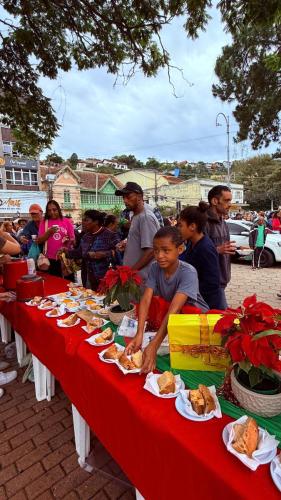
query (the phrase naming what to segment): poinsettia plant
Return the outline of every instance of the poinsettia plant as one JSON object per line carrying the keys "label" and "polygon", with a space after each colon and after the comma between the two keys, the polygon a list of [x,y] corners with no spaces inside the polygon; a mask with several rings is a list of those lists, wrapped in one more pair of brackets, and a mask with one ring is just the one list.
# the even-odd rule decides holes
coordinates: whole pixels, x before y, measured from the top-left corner
{"label": "poinsettia plant", "polygon": [[117,266],[116,269],[109,269],[100,283],[99,291],[106,295],[104,302],[105,305],[109,305],[117,301],[122,311],[126,311],[130,310],[132,301],[135,302],[139,302],[140,298],[140,287],[142,280],[138,272],[127,266]]}
{"label": "poinsettia plant", "polygon": [[281,373],[281,362],[280,358],[281,344],[281,311],[273,308],[269,305],[265,303],[257,301],[256,294],[245,299],[240,307],[233,309],[228,308],[225,312],[223,317],[219,320],[215,326],[214,331],[219,333],[223,336],[222,343],[229,353],[233,362],[238,364],[239,371],[246,372],[251,389],[256,386],[266,379],[275,377],[274,370]]}

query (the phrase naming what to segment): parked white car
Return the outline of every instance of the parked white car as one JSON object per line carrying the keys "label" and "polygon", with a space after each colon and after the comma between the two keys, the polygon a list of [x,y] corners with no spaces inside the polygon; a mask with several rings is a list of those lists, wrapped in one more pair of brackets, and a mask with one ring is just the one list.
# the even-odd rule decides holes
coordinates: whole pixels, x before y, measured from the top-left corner
{"label": "parked white car", "polygon": [[[269,233],[266,238],[265,246],[263,251],[261,255],[260,263],[261,267],[270,267],[276,263],[281,262],[281,233]],[[244,221],[228,219],[226,222],[229,228],[231,240],[235,241],[238,247],[249,247],[249,235],[250,231],[253,227],[252,223]],[[237,257],[243,257],[247,256],[253,252],[249,250],[242,250],[238,248],[237,251]]]}

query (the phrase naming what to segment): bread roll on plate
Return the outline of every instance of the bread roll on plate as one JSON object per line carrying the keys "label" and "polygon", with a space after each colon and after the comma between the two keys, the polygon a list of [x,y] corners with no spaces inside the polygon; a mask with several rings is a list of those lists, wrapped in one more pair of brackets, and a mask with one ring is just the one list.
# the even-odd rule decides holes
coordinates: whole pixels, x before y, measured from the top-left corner
{"label": "bread roll on plate", "polygon": [[257,449],[258,445],[259,437],[259,433],[258,426],[256,422],[252,417],[248,417],[244,424],[234,424],[233,428],[234,434],[234,438],[232,443],[232,447],[239,453],[246,454],[249,458],[253,458],[252,457],[253,452]]}
{"label": "bread roll on plate", "polygon": [[174,375],[170,372],[166,371],[158,378],[157,382],[159,387],[159,393],[162,394],[167,394],[174,393],[176,388]]}

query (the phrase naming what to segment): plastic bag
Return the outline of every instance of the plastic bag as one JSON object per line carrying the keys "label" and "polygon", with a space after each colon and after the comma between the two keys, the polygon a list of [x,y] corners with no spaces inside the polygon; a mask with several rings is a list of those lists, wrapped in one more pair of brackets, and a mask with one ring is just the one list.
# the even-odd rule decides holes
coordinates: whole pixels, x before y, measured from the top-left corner
{"label": "plastic bag", "polygon": [[37,261],[37,266],[39,270],[44,271],[48,271],[48,270],[50,266],[50,262],[48,258],[42,253],[40,253],[40,254]]}
{"label": "plastic bag", "polygon": [[31,258],[36,262],[40,254],[40,249],[37,243],[33,242],[29,250],[28,254],[28,258]]}

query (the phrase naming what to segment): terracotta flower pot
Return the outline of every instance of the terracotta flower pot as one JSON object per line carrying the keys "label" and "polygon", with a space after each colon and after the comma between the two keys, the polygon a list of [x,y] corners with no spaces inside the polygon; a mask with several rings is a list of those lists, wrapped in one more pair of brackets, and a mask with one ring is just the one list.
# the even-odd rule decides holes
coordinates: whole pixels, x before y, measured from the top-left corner
{"label": "terracotta flower pot", "polygon": [[136,314],[136,306],[132,304],[131,303],[132,308],[128,311],[119,311],[115,312],[114,309],[116,309],[120,306],[112,306],[108,312],[108,314],[110,321],[116,325],[120,325],[122,321],[124,316],[127,316],[131,318],[135,318]]}
{"label": "terracotta flower pot", "polygon": [[[262,394],[253,391],[247,388],[238,381],[235,372],[235,367],[231,372],[231,386],[233,393],[240,404],[243,408],[256,414],[265,417],[272,417],[281,414],[281,393],[271,395],[269,394]],[[280,373],[275,372],[276,376],[280,378]]]}

